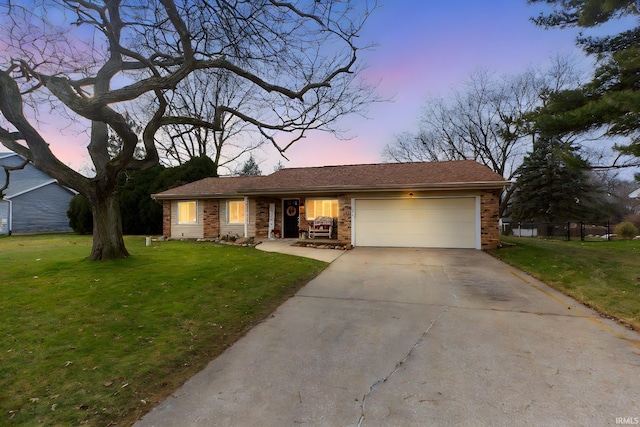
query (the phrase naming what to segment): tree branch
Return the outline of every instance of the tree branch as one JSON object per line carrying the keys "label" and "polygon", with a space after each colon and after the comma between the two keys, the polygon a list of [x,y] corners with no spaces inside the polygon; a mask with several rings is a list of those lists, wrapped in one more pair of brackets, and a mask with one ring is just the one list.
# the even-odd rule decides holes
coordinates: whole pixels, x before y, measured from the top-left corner
{"label": "tree branch", "polygon": [[29,162],[29,159],[25,159],[21,165],[15,166],[8,166],[4,165],[2,166],[4,170],[5,174],[5,183],[0,189],[0,200],[4,199],[5,195],[5,191],[8,189],[10,182],[10,172],[18,170],[24,169]]}

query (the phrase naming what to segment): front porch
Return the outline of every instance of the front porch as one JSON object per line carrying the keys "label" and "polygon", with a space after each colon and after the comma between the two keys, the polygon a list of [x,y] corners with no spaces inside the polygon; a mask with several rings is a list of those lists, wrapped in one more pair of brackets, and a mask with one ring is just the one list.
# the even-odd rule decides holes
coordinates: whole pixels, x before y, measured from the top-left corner
{"label": "front porch", "polygon": [[[339,245],[350,247],[351,240],[350,225],[350,199],[344,195],[323,198],[317,197],[312,198],[301,195],[297,195],[289,197],[258,197],[254,199],[255,207],[255,218],[250,214],[248,220],[255,225],[255,237],[262,240],[269,239],[283,239],[299,241],[298,246],[314,242],[318,245]],[[332,219],[331,238],[326,236],[311,238],[309,233],[316,217],[329,215]],[[319,207],[313,205],[321,202],[333,206],[321,212]]]}

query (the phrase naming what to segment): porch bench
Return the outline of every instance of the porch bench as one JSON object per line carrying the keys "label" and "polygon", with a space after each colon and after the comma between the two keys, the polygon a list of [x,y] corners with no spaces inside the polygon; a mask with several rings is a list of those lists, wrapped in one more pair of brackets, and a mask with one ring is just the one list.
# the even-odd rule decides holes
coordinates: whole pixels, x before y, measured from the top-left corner
{"label": "porch bench", "polygon": [[324,237],[331,238],[333,229],[333,217],[316,217],[309,226],[308,234],[310,238],[320,237]]}

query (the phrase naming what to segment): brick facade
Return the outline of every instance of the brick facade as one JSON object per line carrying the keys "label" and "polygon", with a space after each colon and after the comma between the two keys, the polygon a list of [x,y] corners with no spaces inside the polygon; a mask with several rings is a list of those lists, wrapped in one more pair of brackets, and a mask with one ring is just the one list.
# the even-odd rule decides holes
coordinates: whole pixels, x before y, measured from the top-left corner
{"label": "brick facade", "polygon": [[[496,248],[499,244],[499,206],[501,190],[482,190],[480,198],[481,222],[481,249],[485,250]],[[282,201],[278,198],[258,197],[255,203],[256,207],[255,222],[255,239],[268,239],[269,206],[272,202],[276,207],[275,230],[280,229],[282,224]],[[351,217],[352,210],[351,201],[352,194],[342,194],[338,197],[338,217],[334,227],[334,234],[332,238],[337,239],[341,244],[351,245],[351,234],[352,230]],[[214,199],[200,201],[204,204],[203,227],[204,238],[215,238],[220,236],[220,200]],[[165,199],[163,203],[163,234],[171,237],[171,201]],[[302,210],[300,220],[300,230],[308,230],[308,223]]]}
{"label": "brick facade", "polygon": [[255,239],[264,239],[269,238],[268,234],[269,226],[269,206],[271,203],[275,204],[275,220],[274,229],[280,229],[282,218],[282,202],[280,199],[272,198],[258,198],[256,201],[255,233]]}
{"label": "brick facade", "polygon": [[337,231],[337,238],[339,242],[344,244],[351,245],[351,198],[347,195],[342,194],[338,198],[338,208]]}
{"label": "brick facade", "polygon": [[171,200],[165,200],[162,202],[163,212],[163,235],[167,237],[171,236]]}
{"label": "brick facade", "polygon": [[499,244],[499,207],[501,190],[486,190],[481,192],[481,248],[484,250],[496,248]]}
{"label": "brick facade", "polygon": [[220,212],[219,205],[219,200],[213,199],[208,199],[201,202],[204,204],[203,209],[203,238],[215,238],[219,237],[220,233],[220,223],[219,216]]}

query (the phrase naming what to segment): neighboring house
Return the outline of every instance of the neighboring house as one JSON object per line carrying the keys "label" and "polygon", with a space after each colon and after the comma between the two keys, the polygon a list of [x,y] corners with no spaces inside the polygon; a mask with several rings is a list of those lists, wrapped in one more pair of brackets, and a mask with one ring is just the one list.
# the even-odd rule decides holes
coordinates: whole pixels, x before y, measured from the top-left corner
{"label": "neighboring house", "polygon": [[229,234],[260,239],[275,237],[297,238],[317,216],[334,217],[333,239],[348,246],[464,248],[486,249],[497,247],[499,240],[499,199],[504,187],[509,184],[503,177],[474,161],[454,161],[450,162],[370,164],[283,169],[267,176],[208,178],[153,195],[154,199],[163,204],[163,234],[171,238],[213,238]]}
{"label": "neighboring house", "polygon": [[[62,186],[55,180],[29,163],[23,169],[10,171],[9,186],[4,192],[5,196],[0,202],[0,234],[71,231],[66,213],[71,199],[76,194],[71,190]],[[22,157],[12,152],[0,152],[0,166],[19,166],[25,161]],[[4,186],[5,178],[4,169],[0,168],[0,187]]]}

